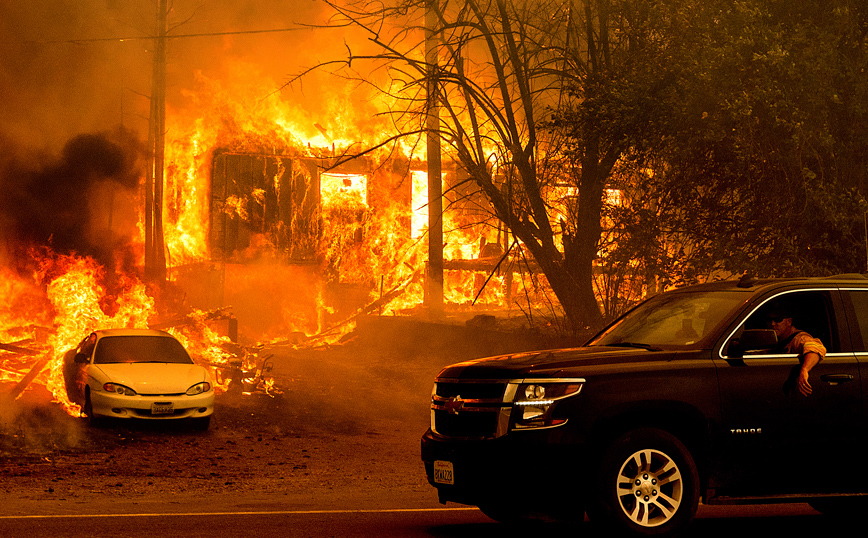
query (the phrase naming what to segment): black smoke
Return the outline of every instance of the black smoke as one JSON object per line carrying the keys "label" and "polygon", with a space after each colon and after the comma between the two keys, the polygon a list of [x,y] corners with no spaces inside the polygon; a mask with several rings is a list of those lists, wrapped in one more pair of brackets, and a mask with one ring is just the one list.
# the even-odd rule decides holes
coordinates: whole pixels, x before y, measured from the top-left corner
{"label": "black smoke", "polygon": [[105,267],[131,269],[134,264],[133,240],[136,228],[139,187],[143,173],[143,147],[130,132],[119,130],[111,133],[77,135],[66,143],[59,155],[23,155],[21,150],[12,147],[8,142],[0,144],[11,157],[4,162],[0,173],[0,229],[7,266],[24,270],[29,263],[28,253],[35,249],[48,249],[57,254],[74,254],[94,258]]}

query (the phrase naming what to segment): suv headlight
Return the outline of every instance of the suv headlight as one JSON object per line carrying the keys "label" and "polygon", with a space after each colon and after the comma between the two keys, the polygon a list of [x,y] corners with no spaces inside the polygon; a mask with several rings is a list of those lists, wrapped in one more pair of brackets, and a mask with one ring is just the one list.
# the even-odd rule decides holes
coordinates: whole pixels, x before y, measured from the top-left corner
{"label": "suv headlight", "polygon": [[567,419],[552,419],[552,412],[559,401],[579,394],[585,381],[579,378],[572,378],[568,379],[527,379],[519,381],[513,404],[514,412],[514,429],[544,428],[565,424]]}

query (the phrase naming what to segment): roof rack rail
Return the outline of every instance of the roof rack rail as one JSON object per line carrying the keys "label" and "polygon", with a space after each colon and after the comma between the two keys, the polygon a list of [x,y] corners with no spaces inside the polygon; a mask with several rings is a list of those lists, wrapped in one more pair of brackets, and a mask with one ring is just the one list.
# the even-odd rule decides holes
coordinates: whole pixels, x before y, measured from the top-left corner
{"label": "roof rack rail", "polygon": [[840,274],[824,277],[830,279],[843,279],[847,280],[864,279],[868,279],[868,275],[861,273],[844,273]]}

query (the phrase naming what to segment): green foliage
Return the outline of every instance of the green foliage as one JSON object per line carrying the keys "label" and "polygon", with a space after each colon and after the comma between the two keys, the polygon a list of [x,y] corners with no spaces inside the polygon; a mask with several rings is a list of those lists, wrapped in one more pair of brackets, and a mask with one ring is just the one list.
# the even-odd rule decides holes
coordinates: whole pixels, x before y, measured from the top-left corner
{"label": "green foliage", "polygon": [[664,287],[741,273],[747,269],[760,276],[816,275],[865,270],[865,193],[868,186],[868,45],[865,7],[843,0],[822,3],[772,0],[745,0],[692,3],[665,2],[682,33],[669,35],[668,50],[678,51],[664,66],[655,55],[649,61],[667,73],[657,78],[674,81],[649,104],[656,109],[633,142],[624,158],[646,174],[633,173],[624,184],[628,205],[610,209],[611,233],[619,237],[604,267],[631,260],[639,276],[655,275]]}

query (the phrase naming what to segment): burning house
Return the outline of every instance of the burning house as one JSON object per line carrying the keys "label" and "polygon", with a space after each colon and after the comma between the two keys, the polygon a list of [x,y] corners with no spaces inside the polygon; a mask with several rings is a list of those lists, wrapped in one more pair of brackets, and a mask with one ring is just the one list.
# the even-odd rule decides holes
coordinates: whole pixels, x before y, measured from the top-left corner
{"label": "burning house", "polygon": [[[374,287],[382,255],[372,251],[382,239],[368,237],[373,233],[390,233],[394,244],[404,243],[409,236],[409,182],[401,182],[392,169],[374,167],[369,159],[353,160],[335,169],[333,158],[318,158],[307,155],[247,153],[215,150],[210,169],[206,259],[173,268],[173,274],[196,308],[210,310],[231,305],[240,310],[237,315],[250,321],[248,328],[260,334],[295,332],[313,334],[351,314],[367,302]],[[263,314],[246,316],[246,305],[272,313],[275,317],[268,319]],[[380,227],[389,224],[388,232]],[[388,217],[378,216],[391,211]]]}
{"label": "burning house", "polygon": [[[211,159],[206,259],[173,267],[172,275],[195,308],[210,310],[231,306],[245,328],[261,335],[295,333],[318,334],[358,313],[409,313],[424,303],[424,278],[427,259],[427,212],[425,163],[404,158],[385,159],[359,158],[336,164],[337,158],[312,156],[310,152],[271,154],[215,150]],[[500,268],[505,232],[491,223],[481,203],[461,181],[461,175],[454,167],[443,176],[452,199],[446,216],[447,311],[489,308],[508,309],[514,271],[508,262]],[[265,320],[262,311],[278,316]]]}

